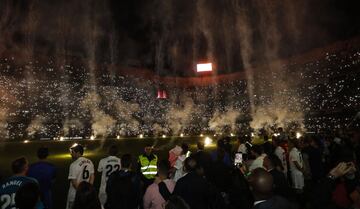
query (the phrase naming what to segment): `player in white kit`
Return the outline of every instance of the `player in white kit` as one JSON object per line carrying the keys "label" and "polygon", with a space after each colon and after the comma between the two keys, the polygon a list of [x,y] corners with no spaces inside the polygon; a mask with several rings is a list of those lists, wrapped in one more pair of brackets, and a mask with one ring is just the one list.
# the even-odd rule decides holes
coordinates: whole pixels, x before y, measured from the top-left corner
{"label": "player in white kit", "polygon": [[79,184],[84,181],[88,182],[93,185],[94,179],[94,166],[90,159],[83,157],[84,150],[83,146],[78,144],[74,144],[70,149],[71,155],[74,162],[72,162],[70,166],[68,180],[69,178],[70,184],[66,207],[66,209],[72,209],[75,198],[76,192],[76,190]]}
{"label": "player in white kit", "polygon": [[289,145],[290,151],[289,156],[289,160],[291,175],[293,185],[293,189],[294,187],[298,193],[301,193],[304,187],[304,164],[302,154],[300,151],[301,142],[294,139],[295,140],[289,140]]}
{"label": "player in white kit", "polygon": [[285,176],[286,177],[287,177],[288,167],[287,162],[287,158],[285,150],[279,145],[283,142],[281,140],[276,138],[277,139],[273,139],[273,144],[275,148],[274,153],[280,160],[283,168],[283,172]]}
{"label": "player in white kit", "polygon": [[121,169],[121,159],[115,156],[118,154],[118,149],[116,145],[112,145],[109,149],[109,156],[100,160],[98,167],[98,172],[102,172],[101,181],[99,192],[99,197],[102,207],[106,202],[107,197],[106,194],[106,184],[109,176],[115,171],[117,171]]}

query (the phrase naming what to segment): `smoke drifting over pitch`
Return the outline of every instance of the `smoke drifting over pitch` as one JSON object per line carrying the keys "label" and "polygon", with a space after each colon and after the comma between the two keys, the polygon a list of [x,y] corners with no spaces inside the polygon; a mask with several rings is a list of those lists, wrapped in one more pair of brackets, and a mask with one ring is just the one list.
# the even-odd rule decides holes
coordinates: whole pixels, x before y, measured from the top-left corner
{"label": "smoke drifting over pitch", "polygon": [[[262,127],[275,125],[282,126],[294,122],[302,124],[304,119],[304,109],[301,105],[303,99],[296,90],[302,84],[294,81],[297,75],[284,73],[284,65],[276,60],[290,57],[316,47],[322,46],[338,39],[350,37],[358,32],[349,30],[346,37],[341,37],[333,32],[347,28],[349,19],[355,17],[353,11],[349,10],[350,15],[334,22],[332,15],[343,12],[324,0],[314,5],[311,0],[299,1],[285,0],[277,1],[215,0],[149,1],[139,0],[114,1],[80,1],[72,0],[64,2],[30,1],[18,1],[0,0],[0,55],[15,55],[15,64],[26,67],[11,71],[10,66],[5,76],[17,78],[9,82],[18,85],[26,94],[15,98],[0,91],[8,100],[1,100],[0,123],[0,132],[6,132],[7,123],[11,110],[19,108],[30,110],[32,105],[38,105],[35,98],[50,98],[55,95],[65,117],[61,119],[63,135],[69,134],[71,128],[82,129],[86,125],[84,120],[91,120],[92,134],[104,137],[115,134],[126,135],[138,135],[149,129],[157,135],[170,133],[178,135],[198,123],[207,124],[205,128],[219,133],[227,126],[233,131],[238,130],[237,119],[250,112],[252,128],[258,129]],[[113,66],[145,68],[160,76],[196,76],[194,68],[197,63],[204,61],[215,63],[214,75],[243,71],[246,76],[246,86],[250,109],[244,110],[231,108],[236,101],[227,101],[223,106],[211,109],[206,117],[194,117],[205,112],[194,100],[185,96],[181,97],[181,102],[174,99],[168,100],[170,109],[158,102],[148,104],[155,107],[156,113],[146,112],[144,102],[139,93],[129,87],[129,92],[119,92],[110,89],[112,84],[127,81],[114,79],[120,70]],[[31,121],[26,129],[27,134],[31,136],[42,130],[42,125],[50,120],[49,115],[57,113],[51,108],[47,108],[44,114],[30,112]],[[53,89],[39,89],[36,79],[48,81],[57,80],[61,84]],[[44,57],[48,60],[48,64],[55,67],[37,67],[37,60]],[[212,88],[207,96],[217,99],[221,96],[218,88]],[[85,66],[72,66],[73,59],[85,59]],[[324,22],[317,20],[314,11],[324,16]],[[81,100],[79,104],[72,104],[73,97]],[[105,73],[107,82],[100,79]],[[290,93],[280,94],[285,89]],[[135,82],[135,86],[141,86],[140,82]],[[173,96],[179,97],[175,89]],[[149,84],[155,86],[160,83]]]}

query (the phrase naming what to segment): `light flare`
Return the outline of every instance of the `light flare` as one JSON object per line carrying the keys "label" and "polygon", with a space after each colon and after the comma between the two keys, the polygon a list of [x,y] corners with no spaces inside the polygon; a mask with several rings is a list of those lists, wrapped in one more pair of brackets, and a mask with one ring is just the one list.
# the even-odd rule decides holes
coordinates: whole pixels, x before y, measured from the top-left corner
{"label": "light flare", "polygon": [[197,72],[212,72],[213,68],[212,70],[212,63],[204,63],[202,64],[197,64]]}
{"label": "light flare", "polygon": [[206,137],[204,140],[204,145],[207,146],[211,145],[213,141],[210,137]]}

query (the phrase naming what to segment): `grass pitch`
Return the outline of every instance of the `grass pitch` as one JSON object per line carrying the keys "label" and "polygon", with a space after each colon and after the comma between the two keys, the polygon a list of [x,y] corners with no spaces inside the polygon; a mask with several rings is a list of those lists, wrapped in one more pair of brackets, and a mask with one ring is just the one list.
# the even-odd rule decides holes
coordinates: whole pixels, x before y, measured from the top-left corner
{"label": "grass pitch", "polygon": [[[100,159],[106,156],[108,147],[113,144],[119,145],[119,156],[126,153],[132,154],[135,162],[138,155],[141,154],[145,145],[150,144],[155,145],[155,153],[158,155],[159,159],[167,159],[168,151],[176,145],[186,141],[190,146],[190,150],[193,151],[196,149],[196,142],[204,139],[197,137],[173,137],[169,138],[130,138],[114,140],[115,139],[97,140],[55,141],[31,141],[27,143],[21,142],[6,142],[0,143],[0,171],[3,177],[5,178],[12,175],[11,170],[11,162],[18,157],[25,156],[31,164],[37,161],[36,153],[38,148],[42,146],[48,147],[50,154],[47,160],[57,167],[57,176],[56,181],[53,187],[53,193],[54,209],[65,209],[67,193],[69,188],[69,182],[67,179],[69,166],[72,161],[69,151],[69,148],[75,143],[80,143],[86,147],[85,156],[93,161],[96,170]],[[100,182],[100,177],[99,173],[96,173],[95,182],[95,186],[98,190]],[[212,144],[207,149],[212,149],[216,146]]]}

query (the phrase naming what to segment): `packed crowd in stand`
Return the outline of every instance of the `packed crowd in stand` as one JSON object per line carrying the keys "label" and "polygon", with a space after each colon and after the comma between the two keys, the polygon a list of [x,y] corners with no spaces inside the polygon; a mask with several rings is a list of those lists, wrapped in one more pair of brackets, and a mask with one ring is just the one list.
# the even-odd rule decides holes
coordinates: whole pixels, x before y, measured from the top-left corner
{"label": "packed crowd in stand", "polygon": [[[304,63],[290,62],[286,65],[276,66],[277,70],[261,73],[255,73],[253,84],[256,88],[253,96],[248,94],[251,81],[244,78],[230,82],[216,83],[205,86],[181,87],[168,86],[156,80],[151,80],[141,77],[122,75],[107,69],[103,70],[100,75],[90,73],[88,63],[71,61],[63,65],[51,60],[44,62],[33,61],[19,64],[17,59],[13,57],[4,58],[0,59],[0,89],[1,93],[0,108],[0,131],[5,139],[14,139],[68,136],[88,136],[94,133],[93,123],[110,118],[116,122],[107,125],[106,135],[114,137],[118,134],[125,136],[133,136],[141,134],[157,135],[158,131],[169,135],[173,128],[168,126],[168,121],[174,114],[173,109],[182,109],[189,101],[193,108],[180,117],[189,117],[182,126],[183,131],[193,134],[200,134],[201,131],[209,129],[209,122],[214,116],[216,112],[226,112],[230,107],[241,115],[241,123],[246,125],[253,117],[250,110],[273,109],[277,107],[281,110],[289,112],[298,112],[306,117],[295,117],[296,120],[304,120],[305,127],[312,131],[321,131],[341,128],[351,121],[360,104],[359,87],[360,74],[358,70],[360,62],[360,53],[358,49],[349,49],[326,53],[315,60]],[[159,89],[165,90],[168,96],[166,100],[157,99],[157,93]],[[288,81],[283,88],[274,88],[278,85],[284,85],[284,80]],[[270,114],[271,117],[281,117],[280,113],[274,116]],[[95,82],[91,82],[91,77],[95,77]],[[254,107],[250,106],[253,99]],[[161,131],[156,130],[160,125]]]}
{"label": "packed crowd in stand", "polygon": [[[305,209],[360,208],[360,186],[358,169],[360,165],[360,134],[358,121],[360,104],[360,53],[358,49],[348,49],[325,54],[322,58],[304,63],[290,62],[272,71],[255,73],[253,80],[242,79],[205,86],[180,87],[168,86],[158,81],[139,77],[119,75],[106,70],[100,76],[86,69],[95,67],[87,63],[57,64],[53,61],[42,63],[35,61],[20,65],[15,58],[0,59],[0,139],[15,139],[68,136],[81,136],[85,138],[90,135],[115,136],[135,136],[142,134],[155,137],[164,134],[179,135],[182,131],[189,135],[197,135],[203,132],[220,136],[218,126],[230,126],[231,131],[239,135],[238,143],[234,143],[231,138],[218,139],[216,149],[210,152],[204,149],[204,144],[199,140],[196,150],[192,150],[186,142],[169,150],[168,158],[160,159],[150,143],[144,149],[144,153],[138,156],[128,153],[118,157],[118,148],[114,145],[109,148],[109,154],[98,163],[84,157],[84,147],[78,144],[70,148],[73,161],[68,169],[69,190],[63,207],[67,209],[162,209],[244,209],[257,208],[271,209],[294,208]],[[39,162],[31,163],[25,158],[14,159],[11,166],[14,175],[10,177],[3,176],[0,191],[1,209],[29,209],[54,208],[52,200],[52,185],[56,177],[55,166],[46,160],[50,150],[43,146],[38,151]],[[304,126],[299,128],[312,132],[296,138],[287,127],[277,128],[295,121]],[[101,173],[101,183],[99,189],[93,186],[96,172]],[[253,140],[251,132],[262,129],[257,133],[263,140],[259,143]],[[158,90],[166,91],[169,97],[162,99],[155,97]],[[220,119],[227,121],[222,124],[214,119]],[[239,133],[244,129],[249,128],[247,133]],[[254,95],[249,94],[252,85]]]}
{"label": "packed crowd in stand", "polygon": [[[143,154],[137,157],[129,153],[118,157],[118,147],[114,145],[109,146],[108,155],[95,164],[90,160],[84,157],[84,147],[78,143],[69,148],[73,161],[70,166],[68,178],[70,182],[67,201],[64,205],[67,209],[134,209],[138,208],[151,209],[239,209],[262,208],[266,209],[299,208],[319,209],[346,208],[360,208],[360,185],[358,172],[360,155],[360,131],[357,125],[343,132],[332,135],[306,135],[300,138],[292,138],[279,127],[276,135],[270,136],[263,132],[264,143],[260,144],[252,144],[249,137],[239,137],[235,144],[227,137],[218,139],[216,149],[210,152],[205,151],[203,141],[198,141],[196,150],[190,150],[188,144],[184,143],[176,146],[170,150],[166,159],[159,159],[151,144],[145,146]],[[28,209],[53,208],[51,191],[52,183],[56,177],[54,165],[46,161],[49,151],[47,147],[42,147],[37,151],[39,161],[31,164],[24,157],[16,159],[12,162],[13,177],[3,178],[0,189],[1,207],[5,209],[17,208],[22,209]],[[101,173],[100,189],[93,186],[96,171]]]}

